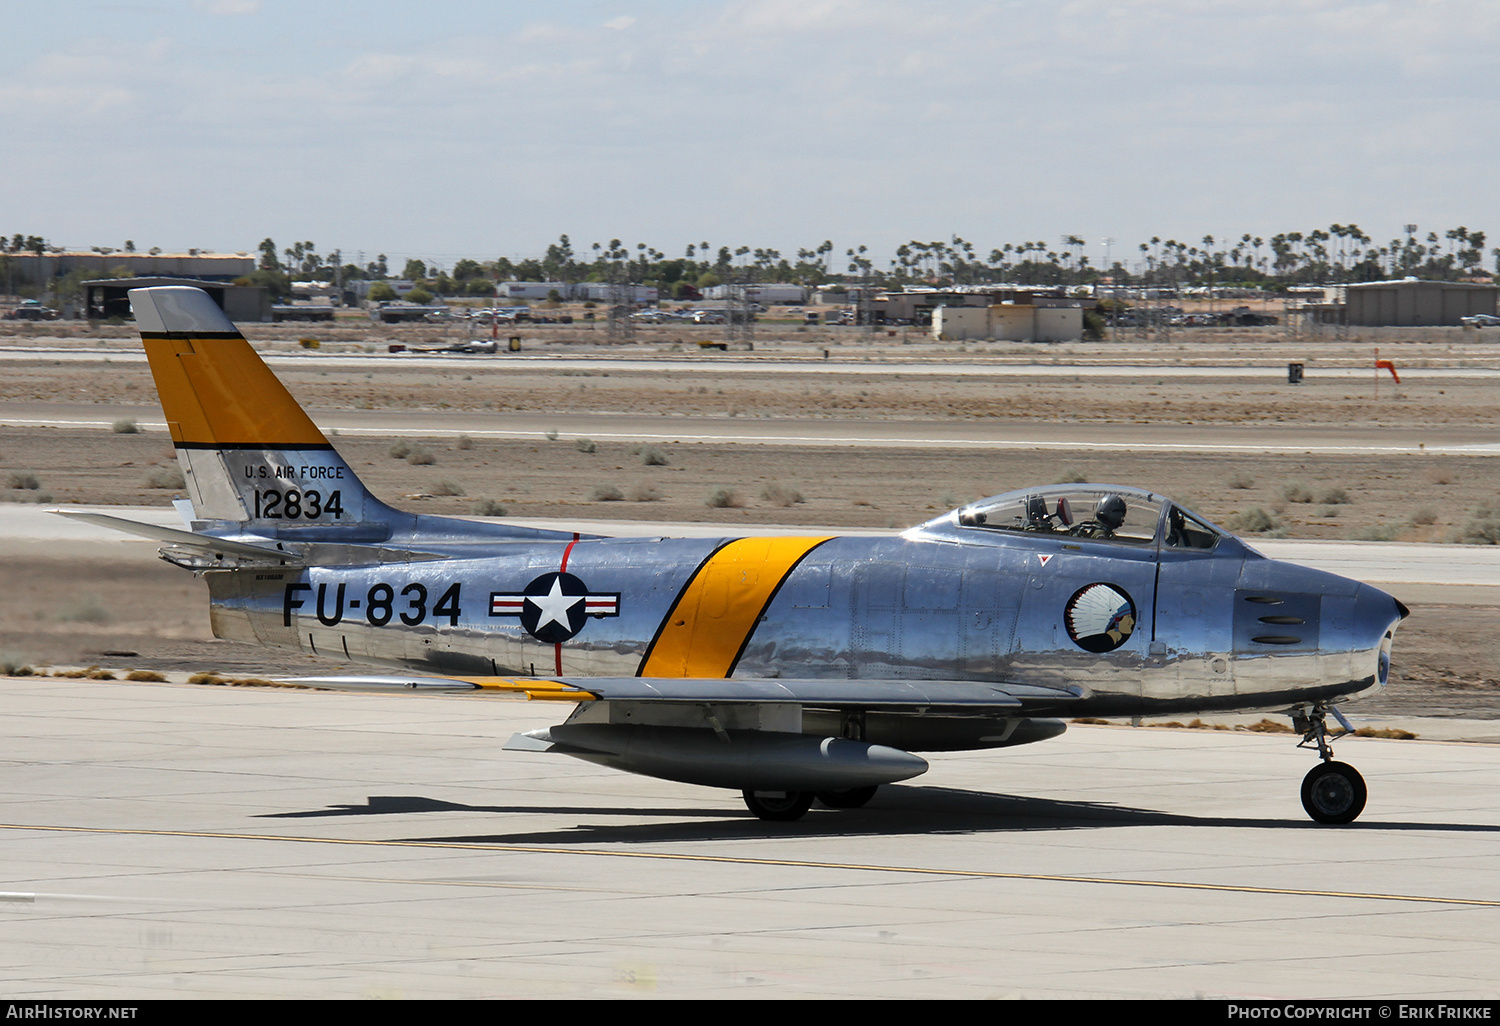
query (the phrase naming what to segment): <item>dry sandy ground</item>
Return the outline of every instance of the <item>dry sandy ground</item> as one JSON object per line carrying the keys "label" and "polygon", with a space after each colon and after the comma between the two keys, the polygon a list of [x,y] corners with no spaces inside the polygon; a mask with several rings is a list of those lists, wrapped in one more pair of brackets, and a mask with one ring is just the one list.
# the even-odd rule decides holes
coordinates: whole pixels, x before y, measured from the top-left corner
{"label": "dry sandy ground", "polygon": [[[1178,498],[1220,523],[1253,506],[1271,512],[1291,537],[1344,538],[1377,533],[1410,540],[1445,540],[1483,503],[1500,500],[1500,463],[1485,457],[1184,455],[880,449],[662,443],[666,465],[647,466],[637,445],[601,441],[588,453],[572,444],[568,413],[651,413],[713,417],[1016,421],[1074,425],[1080,439],[1108,425],[1174,424],[1189,438],[1200,425],[1446,430],[1449,437],[1500,428],[1500,396],[1493,378],[1383,387],[1377,404],[1370,379],[1311,378],[1297,389],[1263,372],[1243,378],[1152,376],[1150,372],[1018,380],[960,378],[942,368],[951,359],[1023,362],[1277,363],[1288,351],[1249,335],[1220,332],[1171,346],[972,347],[963,354],[922,345],[848,349],[874,361],[922,356],[935,362],[920,372],[827,375],[812,361],[806,374],[637,372],[618,369],[558,370],[374,368],[351,361],[349,369],[301,368],[283,373],[289,387],[309,409],[544,410],[557,414],[558,440],[464,440],[456,434],[407,441],[433,457],[424,465],[393,457],[391,440],[344,437],[335,442],[373,489],[401,506],[428,512],[467,513],[478,498],[496,500],[517,516],[782,523],[885,528],[914,524],[970,499],[1030,484],[1076,478],[1143,485]],[[249,648],[208,641],[202,584],[166,565],[65,560],[28,550],[0,553],[0,653],[13,660],[216,669],[250,673],[299,668]],[[1407,714],[1500,715],[1500,607],[1419,606],[1397,637],[1395,685],[1371,707]],[[60,503],[163,504],[177,493],[148,485],[151,474],[175,463],[165,434],[0,427],[0,485],[14,472],[35,474],[39,488],[0,491],[0,499],[28,500],[44,492]],[[106,420],[112,404],[153,403],[154,389],[144,364],[61,365],[40,353],[35,361],[5,363],[0,403],[97,401]],[[1500,367],[1500,355],[1453,336],[1381,347],[1406,365]],[[1315,367],[1367,364],[1368,347],[1302,341],[1296,354]],[[800,339],[757,343],[756,355],[805,356],[808,346]],[[670,348],[681,340],[669,338],[613,352],[637,357]],[[736,495],[739,505],[711,508],[704,500],[719,490]],[[584,356],[589,347],[559,339],[545,347]],[[347,343],[350,349],[378,348],[367,336]]]}

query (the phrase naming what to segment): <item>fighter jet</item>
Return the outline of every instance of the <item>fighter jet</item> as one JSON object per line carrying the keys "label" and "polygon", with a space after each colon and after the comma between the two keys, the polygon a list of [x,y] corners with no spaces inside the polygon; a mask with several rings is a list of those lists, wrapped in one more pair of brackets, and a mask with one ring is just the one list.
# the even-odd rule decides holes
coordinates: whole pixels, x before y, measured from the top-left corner
{"label": "fighter jet", "polygon": [[1146,489],[1073,484],[1022,489],[971,503],[894,536],[613,537],[401,512],[375,498],[211,299],[193,287],[133,289],[130,297],[191,500],[188,530],[165,529],[72,510],[70,515],[157,538],[164,558],[207,579],[215,636],[367,664],[388,672],[301,679],[319,687],[370,692],[525,696],[575,705],[561,723],[511,737],[506,750],[564,755],[648,776],[740,791],[749,810],[766,821],[799,819],[814,801],[843,810],[867,804],[880,785],[918,776],[929,767],[919,753],[1026,745],[1062,734],[1066,719],[1245,710],[1284,710],[1318,761],[1302,783],[1302,804],[1318,823],[1351,823],[1363,809],[1367,789],[1357,770],[1334,759],[1330,742],[1350,729],[1332,703],[1376,692],[1388,682],[1393,632],[1408,610],[1371,585],[1266,558],[1203,518]]}

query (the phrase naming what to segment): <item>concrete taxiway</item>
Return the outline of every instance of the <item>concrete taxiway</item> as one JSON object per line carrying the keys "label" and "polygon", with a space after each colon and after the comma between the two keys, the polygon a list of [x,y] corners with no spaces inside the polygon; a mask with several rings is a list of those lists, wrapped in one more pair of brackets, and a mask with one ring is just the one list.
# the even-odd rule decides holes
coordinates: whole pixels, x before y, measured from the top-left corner
{"label": "concrete taxiway", "polygon": [[966,997],[1495,998],[1495,952],[1500,944],[1500,745],[1342,740],[1337,754],[1364,772],[1372,795],[1362,820],[1347,828],[1316,828],[1301,812],[1296,789],[1314,759],[1283,735],[1075,726],[1055,741],[1006,751],[936,755],[926,776],[884,789],[864,811],[816,811],[794,825],[754,821],[733,793],[633,777],[555,756],[499,751],[509,733],[557,721],[567,709],[544,703],[35,679],[0,679],[5,787],[0,794],[0,988],[11,999],[213,997]]}

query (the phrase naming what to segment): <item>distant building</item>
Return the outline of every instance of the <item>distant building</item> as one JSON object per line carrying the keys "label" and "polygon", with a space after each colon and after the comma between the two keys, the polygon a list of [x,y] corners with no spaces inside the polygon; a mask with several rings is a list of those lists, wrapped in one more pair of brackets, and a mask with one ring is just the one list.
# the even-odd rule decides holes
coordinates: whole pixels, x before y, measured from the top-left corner
{"label": "distant building", "polygon": [[1033,308],[1055,308],[1080,310],[1085,307],[1094,308],[1095,300],[1067,296],[1062,288],[995,287],[975,290],[907,290],[877,294],[870,303],[869,315],[875,324],[907,324],[924,327],[935,323],[935,313],[938,309],[973,308],[984,309],[1000,305],[1009,305]]}
{"label": "distant building", "polygon": [[659,291],[655,286],[632,285],[611,285],[607,283],[586,282],[573,285],[565,285],[559,290],[565,299],[590,300],[598,302],[610,302],[612,289],[619,289],[624,302],[653,304],[659,301]]}
{"label": "distant building", "polygon": [[994,340],[1045,342],[1078,341],[1083,337],[1083,311],[1081,306],[1047,306],[1031,304],[1001,303],[987,306],[940,306],[932,314],[932,337],[938,341]]}
{"label": "distant building", "polygon": [[552,291],[556,291],[560,297],[566,299],[571,298],[570,293],[572,287],[566,282],[532,282],[513,281],[500,283],[497,287],[497,299],[502,301],[508,299],[513,300],[530,299],[546,300]]}
{"label": "distant building", "polygon": [[253,286],[238,286],[189,278],[157,277],[106,279],[82,282],[85,291],[84,316],[89,319],[132,318],[127,291],[133,289],[166,286],[189,286],[204,290],[233,322],[259,322],[272,320],[272,305],[267,288]]}
{"label": "distant building", "polygon": [[24,252],[5,254],[7,265],[17,283],[41,284],[78,270],[102,275],[124,270],[134,275],[178,277],[230,283],[257,270],[256,258],[246,254],[209,254],[197,253],[175,254],[68,252],[36,254]]}
{"label": "distant building", "polygon": [[767,283],[740,286],[718,285],[702,290],[705,299],[729,299],[731,288],[742,288],[745,301],[759,303],[764,306],[777,305],[804,305],[807,301],[808,289],[800,285]]}
{"label": "distant building", "polygon": [[1457,326],[1461,318],[1477,314],[1497,315],[1497,303],[1500,299],[1500,286],[1482,284],[1408,279],[1348,285],[1345,289],[1345,316],[1347,324],[1363,326]]}

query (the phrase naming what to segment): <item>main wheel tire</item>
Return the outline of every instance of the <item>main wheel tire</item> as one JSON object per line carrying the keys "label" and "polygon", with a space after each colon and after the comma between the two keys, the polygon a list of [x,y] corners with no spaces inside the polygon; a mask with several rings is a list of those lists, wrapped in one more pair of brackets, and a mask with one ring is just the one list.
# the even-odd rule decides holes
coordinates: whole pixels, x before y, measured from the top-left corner
{"label": "main wheel tire", "polygon": [[1301,789],[1302,803],[1309,816],[1319,823],[1335,825],[1349,823],[1355,820],[1363,810],[1367,799],[1367,788],[1362,776],[1352,767],[1341,762],[1331,761],[1316,765],[1305,777]]}
{"label": "main wheel tire", "polygon": [[814,795],[812,791],[759,791],[743,790],[742,796],[749,811],[761,820],[781,822],[794,821],[803,817],[810,808]]}
{"label": "main wheel tire", "polygon": [[855,809],[863,807],[875,796],[879,786],[869,786],[865,787],[834,791],[822,791],[816,792],[816,799],[826,807],[836,809]]}

